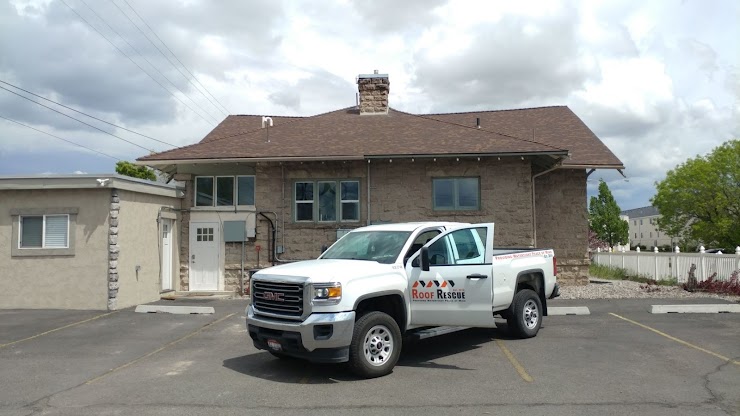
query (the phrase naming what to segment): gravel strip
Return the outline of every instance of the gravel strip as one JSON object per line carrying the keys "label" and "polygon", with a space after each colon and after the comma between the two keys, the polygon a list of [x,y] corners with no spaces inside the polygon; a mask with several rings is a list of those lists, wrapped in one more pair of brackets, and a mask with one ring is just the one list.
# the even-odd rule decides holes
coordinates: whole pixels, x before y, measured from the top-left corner
{"label": "gravel strip", "polygon": [[721,299],[733,302],[740,302],[740,296],[719,294],[702,292],[688,292],[679,287],[671,286],[652,286],[646,287],[647,284],[625,280],[604,280],[591,278],[589,284],[584,286],[562,285],[560,292],[561,294],[560,299],[616,299],[639,298],[706,298]]}

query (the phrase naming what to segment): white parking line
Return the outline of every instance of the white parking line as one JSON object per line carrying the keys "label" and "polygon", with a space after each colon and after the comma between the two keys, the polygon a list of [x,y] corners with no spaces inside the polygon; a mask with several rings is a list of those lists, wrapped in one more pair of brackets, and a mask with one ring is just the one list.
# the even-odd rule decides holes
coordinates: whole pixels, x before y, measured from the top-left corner
{"label": "white parking line", "polygon": [[590,311],[588,307],[578,306],[580,307],[548,307],[547,311],[549,316],[579,315],[590,315]]}
{"label": "white parking line", "polygon": [[740,313],[740,304],[696,304],[694,305],[651,305],[650,313],[654,314],[677,313]]}
{"label": "white parking line", "polygon": [[155,313],[159,312],[163,313],[180,314],[211,314],[215,313],[214,307],[186,306],[178,306],[156,305],[138,305],[134,311],[138,313]]}

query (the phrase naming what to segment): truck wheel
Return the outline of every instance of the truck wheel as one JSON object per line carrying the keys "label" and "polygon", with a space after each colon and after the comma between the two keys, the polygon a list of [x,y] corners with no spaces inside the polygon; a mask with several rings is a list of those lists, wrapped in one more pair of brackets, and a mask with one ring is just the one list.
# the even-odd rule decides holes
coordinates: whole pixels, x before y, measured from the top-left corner
{"label": "truck wheel", "polygon": [[509,314],[507,321],[508,326],[513,334],[520,338],[530,338],[536,336],[541,325],[542,317],[542,307],[540,298],[533,290],[527,289],[523,289],[516,293],[513,299],[511,312]]}
{"label": "truck wheel", "polygon": [[402,346],[402,342],[400,330],[395,320],[383,312],[373,311],[362,316],[355,322],[349,354],[349,367],[352,372],[364,378],[373,378],[386,375],[391,372],[398,360]]}

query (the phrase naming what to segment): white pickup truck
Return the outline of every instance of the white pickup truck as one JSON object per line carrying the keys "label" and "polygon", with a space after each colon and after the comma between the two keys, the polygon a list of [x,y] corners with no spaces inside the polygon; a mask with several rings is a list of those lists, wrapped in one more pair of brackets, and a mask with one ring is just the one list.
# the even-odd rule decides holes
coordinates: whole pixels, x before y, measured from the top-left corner
{"label": "white pickup truck", "polygon": [[494,224],[469,224],[440,222],[368,225],[351,231],[336,242],[317,259],[285,264],[261,270],[253,275],[250,284],[251,301],[246,312],[247,330],[256,348],[266,350],[279,358],[294,357],[316,362],[349,362],[350,370],[363,377],[378,377],[390,373],[398,360],[404,337],[424,338],[458,330],[462,327],[495,327],[494,315],[501,315],[515,335],[524,338],[536,336],[547,310],[546,299],[558,296],[554,251],[547,249],[494,249]]}

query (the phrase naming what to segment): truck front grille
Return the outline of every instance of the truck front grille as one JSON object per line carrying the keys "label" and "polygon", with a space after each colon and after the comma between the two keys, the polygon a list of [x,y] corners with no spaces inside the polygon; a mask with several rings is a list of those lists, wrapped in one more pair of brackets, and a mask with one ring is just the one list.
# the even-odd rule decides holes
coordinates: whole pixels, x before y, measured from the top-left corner
{"label": "truck front grille", "polygon": [[304,285],[296,283],[268,282],[255,280],[253,284],[252,303],[257,312],[274,315],[296,318],[302,317],[304,310]]}

